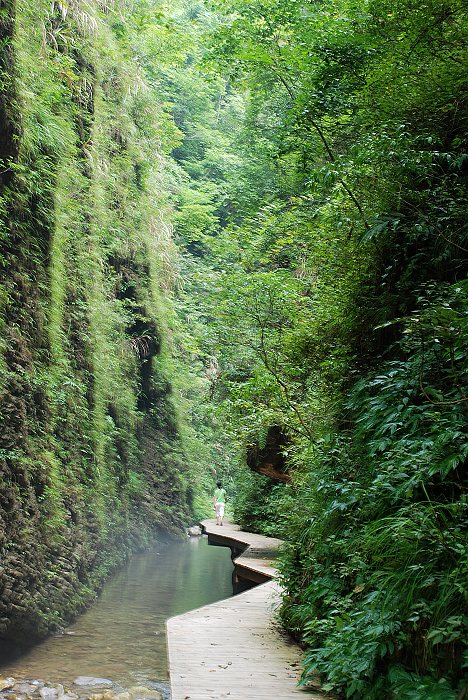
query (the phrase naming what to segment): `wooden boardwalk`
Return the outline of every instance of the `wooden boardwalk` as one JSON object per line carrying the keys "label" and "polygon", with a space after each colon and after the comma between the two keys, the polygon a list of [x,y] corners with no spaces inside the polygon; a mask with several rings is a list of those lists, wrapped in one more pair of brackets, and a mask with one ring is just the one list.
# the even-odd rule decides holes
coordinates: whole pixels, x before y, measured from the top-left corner
{"label": "wooden boardwalk", "polygon": [[172,694],[172,700],[250,700],[286,700],[301,696],[306,700],[323,700],[324,695],[296,688],[302,651],[281,632],[274,620],[274,611],[279,601],[280,587],[272,578],[275,574],[274,555],[282,541],[240,531],[239,527],[226,523],[221,528],[212,521],[205,521],[201,524],[211,540],[239,550],[249,547],[236,561],[252,581],[257,575],[267,582],[238,595],[170,619],[167,623],[168,655]]}
{"label": "wooden boardwalk", "polygon": [[205,520],[200,523],[204,531],[208,536],[210,544],[217,544],[229,547],[239,555],[234,560],[236,575],[255,583],[263,583],[270,580],[276,576],[275,558],[282,541],[278,539],[241,531],[239,526],[226,521],[222,526],[217,526],[215,520]]}

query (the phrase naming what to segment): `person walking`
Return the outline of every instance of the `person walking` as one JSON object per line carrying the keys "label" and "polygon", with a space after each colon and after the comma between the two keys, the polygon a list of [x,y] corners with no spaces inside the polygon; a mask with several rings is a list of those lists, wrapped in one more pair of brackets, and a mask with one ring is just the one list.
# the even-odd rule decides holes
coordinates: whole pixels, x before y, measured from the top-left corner
{"label": "person walking", "polygon": [[222,482],[218,480],[216,489],[214,490],[213,501],[214,508],[216,512],[216,524],[222,526],[223,524],[224,513],[226,498],[226,491],[222,486]]}

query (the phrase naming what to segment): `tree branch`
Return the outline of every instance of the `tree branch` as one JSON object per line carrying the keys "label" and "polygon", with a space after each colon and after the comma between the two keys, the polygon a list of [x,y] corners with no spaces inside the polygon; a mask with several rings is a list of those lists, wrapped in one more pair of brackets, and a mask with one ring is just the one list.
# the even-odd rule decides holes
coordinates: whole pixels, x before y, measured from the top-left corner
{"label": "tree branch", "polygon": [[287,384],[283,380],[279,374],[271,365],[269,361],[267,351],[265,346],[264,327],[261,327],[260,332],[260,357],[266,369],[275,379],[283,391],[287,404],[297,417],[308,438],[312,438],[312,434],[311,432],[305,423],[300,413],[292,401]]}
{"label": "tree branch", "polygon": [[[336,158],[326,138],[322,129],[314,119],[309,117],[310,123],[317,133],[322,143],[331,163],[336,163]],[[346,192],[358,210],[366,229],[370,228],[365,216],[361,205],[352,191],[342,178],[338,176],[337,180]],[[273,65],[272,70],[287,91],[292,100],[296,101],[296,94],[284,77]]]}

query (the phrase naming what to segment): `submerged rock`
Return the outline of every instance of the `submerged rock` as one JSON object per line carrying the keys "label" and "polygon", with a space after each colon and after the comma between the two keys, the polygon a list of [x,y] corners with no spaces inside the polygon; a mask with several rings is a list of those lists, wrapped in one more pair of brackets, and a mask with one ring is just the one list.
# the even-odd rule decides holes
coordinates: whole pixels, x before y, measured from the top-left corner
{"label": "submerged rock", "polygon": [[[53,700],[57,697],[57,700],[62,700],[64,696],[64,690],[63,685],[59,684],[55,686],[44,686],[39,689],[39,694],[43,700]],[[14,690],[17,690],[16,686]]]}
{"label": "submerged rock", "polygon": [[113,685],[112,680],[104,678],[84,676],[79,676],[73,681],[74,685],[80,686],[93,687],[108,687]]}
{"label": "submerged rock", "polygon": [[[141,685],[132,687],[127,690],[115,685],[116,692],[105,686],[115,686],[112,680],[105,678],[86,676],[78,676],[73,683],[81,688],[73,692],[58,683],[49,683],[39,680],[7,678],[0,676],[0,700],[168,700],[170,693],[163,682],[159,683],[151,683],[151,687]],[[162,693],[153,686],[161,686]]]}
{"label": "submerged rock", "polygon": [[154,689],[141,686],[136,686],[129,689],[129,693],[130,697],[134,700],[163,700],[163,695],[158,691]]}
{"label": "submerged rock", "polygon": [[20,682],[15,685],[15,692],[19,694],[30,695],[34,694],[38,689],[38,684],[31,683],[27,682]]}
{"label": "submerged rock", "polygon": [[2,676],[0,676],[0,691],[11,689],[15,685],[16,681],[13,677],[8,677],[6,678]]}

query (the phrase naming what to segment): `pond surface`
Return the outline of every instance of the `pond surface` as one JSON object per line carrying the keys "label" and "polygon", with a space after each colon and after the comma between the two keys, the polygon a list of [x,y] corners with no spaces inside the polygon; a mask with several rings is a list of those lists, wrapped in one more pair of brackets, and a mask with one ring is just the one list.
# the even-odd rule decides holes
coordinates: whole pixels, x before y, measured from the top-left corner
{"label": "pond surface", "polygon": [[43,679],[69,685],[77,676],[92,676],[105,677],[124,687],[166,681],[168,677],[165,624],[168,618],[225,598],[232,595],[232,565],[229,548],[208,546],[207,537],[197,537],[180,543],[161,545],[155,550],[136,555],[106,583],[97,601],[70,626],[63,635],[48,638],[14,661],[0,658],[0,675]]}

